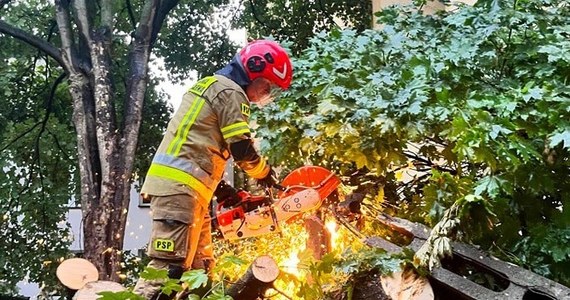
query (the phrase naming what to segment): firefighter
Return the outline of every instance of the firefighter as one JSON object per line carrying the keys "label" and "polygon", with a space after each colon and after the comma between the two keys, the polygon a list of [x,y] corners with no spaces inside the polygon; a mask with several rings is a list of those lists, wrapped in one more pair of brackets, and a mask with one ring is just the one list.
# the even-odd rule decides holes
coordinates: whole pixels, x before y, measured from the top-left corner
{"label": "firefighter", "polygon": [[[272,167],[255,151],[248,122],[250,114],[250,102],[262,106],[270,102],[277,92],[289,88],[292,78],[292,66],[288,54],[278,43],[266,40],[258,40],[248,44],[224,67],[211,76],[203,78],[187,91],[178,109],[169,123],[163,139],[154,157],[141,190],[143,197],[150,200],[152,213],[152,231],[147,252],[151,260],[147,266],[157,269],[167,269],[170,278],[179,278],[184,271],[190,269],[200,269],[211,270],[214,262],[210,229],[209,202],[222,178],[227,161],[231,156],[235,163],[262,186],[267,187],[276,183]],[[140,279],[135,286],[134,292],[148,299],[164,299],[160,292],[160,282]]]}

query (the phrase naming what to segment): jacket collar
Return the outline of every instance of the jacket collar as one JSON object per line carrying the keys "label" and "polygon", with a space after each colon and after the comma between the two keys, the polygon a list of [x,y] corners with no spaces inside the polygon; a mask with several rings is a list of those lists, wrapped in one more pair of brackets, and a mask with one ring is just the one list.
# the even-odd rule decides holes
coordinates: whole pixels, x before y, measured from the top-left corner
{"label": "jacket collar", "polygon": [[219,70],[215,72],[215,74],[224,76],[230,79],[239,85],[243,89],[251,83],[245,71],[244,67],[241,62],[241,59],[238,53],[232,59],[226,66]]}

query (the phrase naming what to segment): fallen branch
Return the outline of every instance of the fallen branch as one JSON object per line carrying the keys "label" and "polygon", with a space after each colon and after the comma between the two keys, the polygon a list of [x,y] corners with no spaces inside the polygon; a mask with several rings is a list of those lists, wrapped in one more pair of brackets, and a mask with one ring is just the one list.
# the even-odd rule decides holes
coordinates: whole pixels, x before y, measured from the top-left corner
{"label": "fallen branch", "polygon": [[245,273],[239,280],[229,287],[226,293],[234,299],[247,300],[254,300],[259,298],[263,298],[266,291],[271,288],[273,289],[273,283],[277,278],[280,272],[277,264],[273,258],[265,255],[256,258]]}

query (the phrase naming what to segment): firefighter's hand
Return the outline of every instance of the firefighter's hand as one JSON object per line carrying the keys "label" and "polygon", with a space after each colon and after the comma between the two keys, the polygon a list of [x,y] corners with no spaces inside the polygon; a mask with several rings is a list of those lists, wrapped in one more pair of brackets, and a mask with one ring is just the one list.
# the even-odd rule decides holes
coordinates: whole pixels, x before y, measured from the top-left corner
{"label": "firefighter's hand", "polygon": [[219,204],[220,202],[224,208],[231,207],[235,205],[241,201],[241,196],[240,198],[238,194],[239,190],[236,189],[222,180],[218,185],[214,193],[214,197],[215,195]]}
{"label": "firefighter's hand", "polygon": [[221,202],[222,207],[225,208],[233,207],[235,206],[243,200],[236,194],[233,194],[233,195],[227,198]]}
{"label": "firefighter's hand", "polygon": [[277,178],[274,170],[270,167],[269,166],[270,170],[266,177],[262,178],[257,180],[257,184],[265,188],[269,188],[275,186],[273,185],[277,184]]}

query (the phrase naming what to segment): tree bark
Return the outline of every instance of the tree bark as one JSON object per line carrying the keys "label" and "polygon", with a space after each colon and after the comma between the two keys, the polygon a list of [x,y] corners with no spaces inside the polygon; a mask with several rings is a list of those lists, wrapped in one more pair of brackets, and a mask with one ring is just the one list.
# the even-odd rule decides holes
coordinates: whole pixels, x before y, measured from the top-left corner
{"label": "tree bark", "polygon": [[245,300],[255,300],[263,297],[265,293],[268,289],[273,287],[273,283],[277,278],[280,271],[276,262],[270,256],[260,256],[255,259],[246,272],[237,282],[230,286],[226,292],[226,294],[230,296],[234,299]]}
{"label": "tree bark", "polygon": [[127,289],[118,283],[110,281],[96,281],[85,284],[85,286],[76,292],[72,299],[75,300],[95,300],[101,297],[98,293],[103,292],[119,292],[124,291]]}

